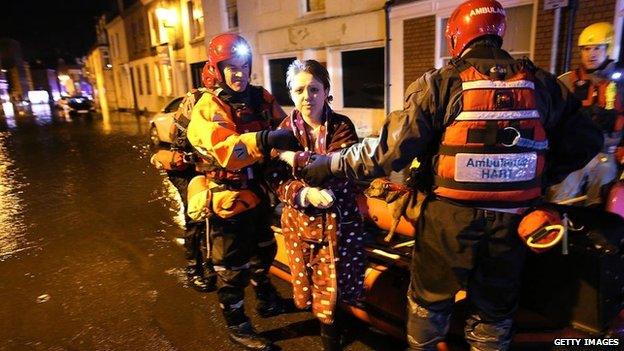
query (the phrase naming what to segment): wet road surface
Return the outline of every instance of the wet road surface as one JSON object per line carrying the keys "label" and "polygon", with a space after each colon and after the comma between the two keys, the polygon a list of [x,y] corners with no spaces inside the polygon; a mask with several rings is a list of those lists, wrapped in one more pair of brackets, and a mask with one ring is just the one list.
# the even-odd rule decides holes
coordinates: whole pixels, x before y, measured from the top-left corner
{"label": "wet road surface", "polygon": [[[0,350],[239,350],[228,341],[223,329],[215,293],[198,293],[185,284],[183,250],[174,244],[174,238],[182,235],[182,215],[172,186],[149,164],[148,119],[124,113],[111,113],[110,118],[76,118],[68,120],[50,116],[49,109],[44,108],[33,116],[0,117]],[[248,299],[247,309],[257,328],[284,350],[321,350],[317,321],[307,312],[299,312],[262,320],[254,313],[254,299]],[[402,350],[402,343],[353,320],[350,324],[349,343],[345,350]],[[283,296],[289,296],[290,285],[274,277],[275,282]]]}

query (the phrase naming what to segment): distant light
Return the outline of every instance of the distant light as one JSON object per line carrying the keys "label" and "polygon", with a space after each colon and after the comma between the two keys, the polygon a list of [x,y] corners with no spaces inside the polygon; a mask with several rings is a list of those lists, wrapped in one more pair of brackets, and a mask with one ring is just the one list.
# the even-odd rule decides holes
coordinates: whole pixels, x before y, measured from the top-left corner
{"label": "distant light", "polygon": [[6,73],[8,71],[6,69],[2,69],[0,70],[2,73]]}
{"label": "distant light", "polygon": [[248,56],[250,51],[248,46],[244,44],[239,44],[234,47],[234,52],[239,56],[246,57]]}
{"label": "distant light", "polygon": [[160,7],[155,10],[155,11],[157,18],[162,22],[164,27],[173,27],[175,26],[177,22],[177,18],[175,10]]}
{"label": "distant light", "polygon": [[622,73],[620,72],[615,72],[611,75],[611,79],[614,80],[618,80],[622,77]]}
{"label": "distant light", "polygon": [[108,69],[112,68],[112,64],[108,63],[107,65],[106,63],[106,68],[110,68]]}
{"label": "distant light", "polygon": [[13,106],[11,102],[4,102],[6,103],[2,103],[2,108],[5,116],[8,117],[14,117],[14,110]]}
{"label": "distant light", "polygon": [[48,103],[49,101],[49,94],[47,91],[43,90],[35,90],[31,91],[28,91],[28,98],[32,104],[39,104]]}
{"label": "distant light", "polygon": [[64,81],[68,80],[71,78],[67,75],[63,74],[59,75],[58,74],[58,79],[63,82]]}

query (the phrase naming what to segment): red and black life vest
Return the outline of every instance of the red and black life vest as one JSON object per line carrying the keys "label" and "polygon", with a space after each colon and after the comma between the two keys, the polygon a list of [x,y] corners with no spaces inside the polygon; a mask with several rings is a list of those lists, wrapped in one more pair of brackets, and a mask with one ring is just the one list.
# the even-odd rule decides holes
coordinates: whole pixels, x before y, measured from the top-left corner
{"label": "red and black life vest", "polygon": [[620,99],[621,92],[618,91],[620,87],[616,82],[608,79],[600,79],[596,83],[584,69],[579,68],[571,72],[571,79],[574,85],[573,92],[582,101],[583,107],[588,109],[594,122],[606,133],[615,132],[621,132],[624,128],[624,108]]}
{"label": "red and black life vest", "polygon": [[271,126],[272,109],[272,105],[265,93],[264,88],[253,86],[249,86],[249,102],[245,103],[234,101],[232,97],[222,89],[217,89],[212,92],[229,107],[229,113],[236,126],[238,133],[256,132],[267,129]]}
{"label": "red and black life vest", "polygon": [[[508,79],[494,78],[481,73],[474,67],[464,62],[459,74],[462,84],[461,98],[463,107],[459,113],[445,129],[434,168],[434,192],[437,196],[473,206],[482,207],[510,208],[521,207],[531,204],[541,196],[542,187],[541,180],[544,167],[544,154],[548,145],[540,114],[537,108],[533,71],[528,64],[521,63],[521,69]],[[492,68],[493,75],[504,76],[506,71],[504,67],[497,66]]]}
{"label": "red and black life vest", "polygon": [[[234,101],[233,97],[223,89],[219,88],[207,91],[212,94],[224,103],[227,112],[236,125],[236,132],[240,134],[244,133],[253,132],[269,129],[274,124],[280,122],[272,119],[273,111],[272,113],[273,106],[268,94],[262,87],[249,86],[249,102],[245,103]],[[238,187],[254,177],[256,165],[252,165],[238,170],[229,170],[220,166],[218,162],[207,155],[201,154],[201,162],[196,165],[196,169],[204,174],[214,182],[227,184]]]}

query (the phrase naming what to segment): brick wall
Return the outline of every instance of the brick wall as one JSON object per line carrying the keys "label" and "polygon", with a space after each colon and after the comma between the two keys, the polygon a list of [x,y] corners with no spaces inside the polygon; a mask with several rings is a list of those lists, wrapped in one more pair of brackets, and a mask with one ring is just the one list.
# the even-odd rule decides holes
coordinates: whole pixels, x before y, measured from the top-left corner
{"label": "brick wall", "polygon": [[[616,0],[578,0],[578,6],[575,17],[572,44],[573,48],[572,53],[571,68],[577,67],[580,63],[580,56],[577,44],[579,35],[584,28],[592,23],[604,21],[612,23],[614,19]],[[534,57],[534,61],[538,66],[548,70],[550,66],[551,47],[554,16],[554,10],[543,11],[543,6],[544,0],[539,0]],[[561,24],[558,48],[557,63],[557,74],[561,74],[563,65],[567,24],[569,9],[565,7],[561,12]]]}
{"label": "brick wall", "polygon": [[414,81],[428,70],[434,67],[435,31],[435,16],[415,18],[404,21],[403,45],[404,53],[404,87],[406,88]]}

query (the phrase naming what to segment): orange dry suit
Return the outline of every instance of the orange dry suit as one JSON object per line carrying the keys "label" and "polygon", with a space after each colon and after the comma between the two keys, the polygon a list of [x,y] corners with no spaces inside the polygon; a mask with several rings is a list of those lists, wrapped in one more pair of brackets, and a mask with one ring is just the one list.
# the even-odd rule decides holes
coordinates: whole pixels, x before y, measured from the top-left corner
{"label": "orange dry suit", "polygon": [[[257,189],[252,189],[260,174],[255,164],[265,157],[256,144],[256,132],[276,126],[286,116],[273,97],[261,87],[249,86],[249,103],[230,103],[231,95],[220,88],[208,90],[197,102],[192,112],[187,135],[188,139],[199,155],[200,161],[197,165],[198,171],[205,173],[205,178],[196,180],[194,184],[199,186],[201,193],[199,197],[189,194],[189,214],[192,218],[201,219],[210,196],[212,205],[210,211],[223,218],[228,218],[255,207],[261,200]],[[209,188],[211,195],[205,194]]]}
{"label": "orange dry suit", "polygon": [[270,227],[271,215],[267,192],[264,191],[261,164],[265,156],[256,145],[256,132],[269,129],[278,125],[285,115],[271,94],[260,87],[249,86],[244,93],[239,94],[219,88],[212,89],[202,96],[193,109],[187,135],[189,140],[202,159],[197,168],[205,174],[195,177],[189,186],[189,215],[197,219],[209,216],[207,226],[209,251],[217,274],[218,300],[227,325],[236,326],[248,321],[244,308],[244,290],[251,280],[260,306],[279,306],[279,297],[266,274],[274,259],[277,248],[273,232]]}

